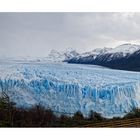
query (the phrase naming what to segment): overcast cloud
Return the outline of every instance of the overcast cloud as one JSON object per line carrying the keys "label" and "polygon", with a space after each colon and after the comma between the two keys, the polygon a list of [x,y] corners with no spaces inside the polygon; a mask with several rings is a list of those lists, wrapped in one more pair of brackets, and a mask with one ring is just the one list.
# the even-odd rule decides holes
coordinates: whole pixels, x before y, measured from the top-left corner
{"label": "overcast cloud", "polygon": [[43,57],[47,55],[51,49],[55,49],[59,51],[64,50],[69,47],[73,48],[80,52],[89,51],[95,48],[111,47],[115,47],[123,43],[135,43],[140,44],[140,13],[0,13],[0,56],[41,56]]}

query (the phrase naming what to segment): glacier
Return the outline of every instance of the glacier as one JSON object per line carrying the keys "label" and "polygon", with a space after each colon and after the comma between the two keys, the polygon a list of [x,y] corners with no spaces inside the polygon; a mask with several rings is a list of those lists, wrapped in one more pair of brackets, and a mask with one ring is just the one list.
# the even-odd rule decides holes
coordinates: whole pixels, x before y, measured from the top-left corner
{"label": "glacier", "polygon": [[15,102],[17,107],[25,108],[29,108],[35,105],[39,104],[47,108],[51,108],[55,112],[61,114],[65,114],[71,116],[77,111],[81,111],[85,117],[89,117],[88,116],[91,110],[99,113],[104,117],[108,118],[117,117],[123,117],[126,113],[130,112],[134,108],[140,108],[140,72],[134,72],[117,70],[113,70],[108,68],[92,65],[69,64],[62,62],[58,63],[40,62],[21,62],[15,61],[11,62],[9,61],[5,62],[0,60],[0,93],[6,92],[10,98],[11,101]]}

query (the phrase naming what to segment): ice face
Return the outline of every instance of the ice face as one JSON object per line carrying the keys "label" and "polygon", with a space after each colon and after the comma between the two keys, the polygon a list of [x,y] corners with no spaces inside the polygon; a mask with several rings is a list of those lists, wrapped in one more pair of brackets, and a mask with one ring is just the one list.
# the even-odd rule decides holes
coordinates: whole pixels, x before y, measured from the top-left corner
{"label": "ice face", "polygon": [[91,110],[101,113],[101,115],[108,118],[120,116],[124,116],[128,112],[134,108],[140,107],[140,74],[137,72],[132,72],[116,70],[109,69],[92,65],[87,65],[59,63],[26,63],[6,62],[4,63],[0,62],[0,93],[3,89],[7,93],[12,101],[15,102],[18,107],[26,108],[31,107],[36,104],[40,104],[47,108],[51,108],[53,111],[67,114],[68,115],[73,115],[75,112],[80,111],[85,115],[83,116],[88,116]]}

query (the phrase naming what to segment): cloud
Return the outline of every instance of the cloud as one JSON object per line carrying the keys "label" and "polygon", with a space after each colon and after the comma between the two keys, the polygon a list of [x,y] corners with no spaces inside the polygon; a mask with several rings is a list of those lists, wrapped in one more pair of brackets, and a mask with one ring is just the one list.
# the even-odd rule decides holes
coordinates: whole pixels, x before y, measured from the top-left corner
{"label": "cloud", "polygon": [[62,50],[66,49],[67,47],[71,47],[76,49],[82,52],[91,50],[98,47],[114,47],[122,43],[140,43],[140,13],[0,13],[0,56],[28,56],[26,55],[35,56],[46,56],[51,49]]}

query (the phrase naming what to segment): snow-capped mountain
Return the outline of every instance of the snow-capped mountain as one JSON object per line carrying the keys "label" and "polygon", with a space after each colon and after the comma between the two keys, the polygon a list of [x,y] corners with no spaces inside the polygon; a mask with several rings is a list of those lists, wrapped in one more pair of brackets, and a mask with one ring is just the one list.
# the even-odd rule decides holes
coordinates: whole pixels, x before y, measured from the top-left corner
{"label": "snow-capped mountain", "polygon": [[[140,49],[140,45],[130,44],[123,44],[119,46],[118,46],[115,48],[110,48],[104,49],[106,48],[100,49],[99,53],[94,53],[93,54],[94,50],[92,52],[80,55],[77,57],[73,58],[68,61],[70,63],[77,63],[92,64],[106,66],[112,68],[118,69],[133,70],[140,70],[140,61],[139,63],[140,57],[140,52],[139,54]],[[134,61],[132,62],[130,64],[130,61]]]}
{"label": "snow-capped mountain", "polygon": [[68,60],[79,55],[79,53],[75,51],[75,50],[71,48],[67,48],[64,52],[61,52],[64,54],[65,58],[64,60]]}
{"label": "snow-capped mountain", "polygon": [[60,61],[64,60],[64,55],[55,50],[51,50],[48,56],[47,55],[47,60],[50,61]]}
{"label": "snow-capped mountain", "polygon": [[10,61],[10,60],[18,62],[24,62],[22,61],[29,62],[64,62],[73,63],[90,64],[99,65],[108,67],[116,69],[129,70],[140,71],[140,45],[132,44],[123,44],[119,46],[118,46],[115,48],[98,48],[93,50],[89,52],[86,52],[81,54],[77,53],[74,49],[70,48],[69,48],[64,51],[59,52],[55,50],[51,50],[48,56],[44,57],[29,57],[31,56],[26,57],[8,58],[0,58],[0,60],[5,60]]}
{"label": "snow-capped mountain", "polygon": [[123,44],[119,46],[117,46],[117,47],[106,52],[105,55],[108,55],[109,57],[107,61],[110,61],[114,59],[120,58],[123,57],[121,58],[126,57],[127,57],[139,50],[140,50],[140,45],[130,44]]}
{"label": "snow-capped mountain", "polygon": [[102,54],[110,50],[112,50],[112,48],[102,48],[104,49],[100,48],[97,48],[93,50],[92,51],[83,53],[78,55],[76,58],[80,58],[89,56],[93,56],[95,59],[97,55]]}
{"label": "snow-capped mountain", "polygon": [[66,50],[60,52],[53,49],[52,49],[48,55],[45,56],[47,57],[41,57],[29,56],[23,57],[24,56],[9,57],[5,57],[7,56],[3,57],[0,57],[0,61],[9,61],[24,62],[60,62],[68,60],[75,57],[79,55],[79,53],[75,50],[71,48],[67,48]]}
{"label": "snow-capped mountain", "polygon": [[79,53],[77,53],[74,49],[70,48],[67,48],[65,51],[59,52],[55,50],[51,50],[48,56],[47,58],[46,56],[46,60],[54,62],[60,62],[68,60],[75,57],[79,55]]}
{"label": "snow-capped mountain", "polygon": [[135,52],[140,49],[140,45],[132,44],[123,44],[119,46],[118,46],[115,48],[108,51],[106,52],[109,53],[113,53],[111,54],[118,53],[123,53],[123,57],[124,56],[128,54],[131,54]]}

